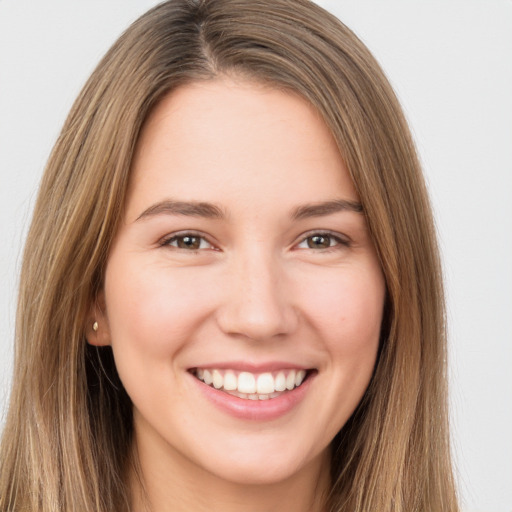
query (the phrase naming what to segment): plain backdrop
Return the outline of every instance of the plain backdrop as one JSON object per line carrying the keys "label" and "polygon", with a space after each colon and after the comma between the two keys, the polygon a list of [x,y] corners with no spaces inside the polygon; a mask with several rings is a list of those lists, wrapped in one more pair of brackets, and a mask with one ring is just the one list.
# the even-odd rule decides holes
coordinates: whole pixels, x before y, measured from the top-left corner
{"label": "plain backdrop", "polygon": [[[443,256],[448,303],[452,431],[460,492],[466,512],[512,512],[512,0],[400,0],[333,0],[321,2],[357,33],[378,58],[399,95],[412,128],[423,163],[435,211]],[[0,415],[5,411],[12,365],[12,345],[17,283],[22,247],[43,166],[74,98],[104,52],[131,21],[158,2],[147,0],[0,0]]]}

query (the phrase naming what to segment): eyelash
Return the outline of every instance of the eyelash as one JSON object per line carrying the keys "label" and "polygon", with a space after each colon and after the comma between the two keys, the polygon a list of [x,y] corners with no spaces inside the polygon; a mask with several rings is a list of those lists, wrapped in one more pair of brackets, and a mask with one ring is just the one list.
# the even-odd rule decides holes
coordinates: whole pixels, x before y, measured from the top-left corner
{"label": "eyelash", "polygon": [[209,245],[208,249],[214,250],[213,244],[211,244],[203,234],[196,232],[190,231],[186,231],[172,234],[172,235],[161,240],[160,245],[163,247],[172,247],[176,249],[194,253],[198,252],[205,249],[205,247],[200,247],[196,249],[188,248],[181,247],[172,245],[173,241],[174,242],[178,243],[178,240],[187,238],[191,238],[200,239],[200,246],[204,241]]}
{"label": "eyelash", "polygon": [[[161,240],[160,246],[165,247],[172,247],[176,249],[192,253],[196,253],[205,249],[216,250],[212,243],[210,243],[204,235],[200,233],[191,231],[187,231],[185,232],[175,233],[168,237]],[[334,244],[330,243],[328,247],[318,248],[319,251],[326,252],[334,251],[343,247],[349,247],[351,242],[337,234],[327,231],[313,231],[303,235],[299,243],[294,245],[300,249],[298,250],[307,249],[317,250],[312,247],[306,247],[300,248],[299,245],[306,243],[310,239],[317,237],[329,238]],[[200,239],[200,244],[199,248],[181,247],[177,245],[171,245],[174,243],[178,244],[180,239],[185,239],[190,238]],[[209,247],[201,247],[204,241]]]}
{"label": "eyelash", "polygon": [[[335,242],[334,245],[330,245],[327,247],[319,248],[319,250],[323,252],[327,252],[337,250],[341,248],[350,246],[350,241],[338,234],[328,231],[313,231],[303,235],[301,241],[296,245],[297,247],[302,244],[315,237],[329,238],[330,240]],[[306,247],[312,249],[312,247]]]}

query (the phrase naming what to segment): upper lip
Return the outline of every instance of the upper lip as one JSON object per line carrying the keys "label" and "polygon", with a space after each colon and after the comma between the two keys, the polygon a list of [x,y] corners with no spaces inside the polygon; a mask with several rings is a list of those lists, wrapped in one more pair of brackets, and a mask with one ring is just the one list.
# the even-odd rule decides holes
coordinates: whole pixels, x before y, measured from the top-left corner
{"label": "upper lip", "polygon": [[312,367],[288,361],[271,361],[258,363],[254,363],[245,361],[228,361],[220,362],[200,364],[190,368],[191,371],[196,368],[207,369],[220,369],[242,371],[253,373],[260,373],[269,372],[287,369],[305,370],[312,369]]}

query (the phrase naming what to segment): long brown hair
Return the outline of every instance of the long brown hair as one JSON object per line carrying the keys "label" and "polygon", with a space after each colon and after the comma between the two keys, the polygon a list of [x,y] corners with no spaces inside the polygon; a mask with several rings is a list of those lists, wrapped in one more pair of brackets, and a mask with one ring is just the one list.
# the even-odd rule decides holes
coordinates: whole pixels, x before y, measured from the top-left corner
{"label": "long brown hair", "polygon": [[438,254],[430,205],[413,143],[398,101],[375,59],[353,33],[336,18],[308,0],[172,0],[159,5],[135,22],[106,54],[76,100],[50,158],[41,185],[24,254],[17,316],[14,382],[1,448],[0,509],[48,512],[129,511],[129,492],[125,476],[131,462],[132,428],[131,402],[118,378],[110,349],[89,346],[85,339],[85,323],[89,309],[102,285],[103,272],[124,204],[133,152],[143,123],[160,98],[180,85],[229,73],[299,93],[316,107],[333,133],[357,189],[386,280],[387,294],[379,355],[373,378],[361,404],[333,441],[332,491],[326,508],[333,512],[405,512],[435,510],[458,511],[451,468],[447,421],[444,305]]}

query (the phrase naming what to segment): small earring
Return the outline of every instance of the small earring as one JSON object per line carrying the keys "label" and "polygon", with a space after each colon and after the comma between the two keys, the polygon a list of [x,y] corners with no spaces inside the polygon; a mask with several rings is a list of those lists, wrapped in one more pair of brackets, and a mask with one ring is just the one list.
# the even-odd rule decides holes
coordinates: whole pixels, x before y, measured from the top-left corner
{"label": "small earring", "polygon": [[93,324],[92,328],[94,332],[97,332],[98,330],[98,323],[96,320]]}

